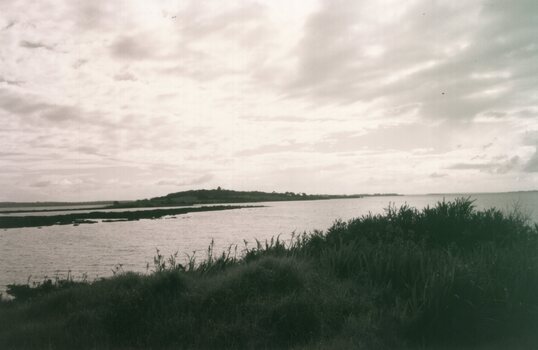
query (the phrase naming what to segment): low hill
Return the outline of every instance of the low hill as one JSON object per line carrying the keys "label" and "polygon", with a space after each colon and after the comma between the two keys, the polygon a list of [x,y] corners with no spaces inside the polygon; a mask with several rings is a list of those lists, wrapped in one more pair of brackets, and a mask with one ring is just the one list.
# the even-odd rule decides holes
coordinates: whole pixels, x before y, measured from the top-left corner
{"label": "low hill", "polygon": [[[284,192],[284,193],[273,192],[249,191],[238,191],[222,189],[220,188],[214,189],[191,190],[173,193],[164,196],[124,203],[114,203],[112,207],[117,208],[142,207],[177,206],[184,206],[200,204],[231,203],[263,202],[274,201],[318,200],[341,198],[359,198],[370,195],[363,194],[347,195],[325,195],[321,194],[315,195],[310,195],[303,193]],[[396,194],[386,194],[390,196]]]}

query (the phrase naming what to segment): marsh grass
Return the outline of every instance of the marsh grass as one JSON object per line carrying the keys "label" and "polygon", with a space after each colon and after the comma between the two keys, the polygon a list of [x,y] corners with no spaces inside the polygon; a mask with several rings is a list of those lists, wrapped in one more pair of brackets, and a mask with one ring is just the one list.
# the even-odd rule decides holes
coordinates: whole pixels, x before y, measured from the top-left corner
{"label": "marsh grass", "polygon": [[117,269],[113,277],[92,282],[55,280],[38,286],[10,286],[9,292],[16,300],[0,303],[0,348],[176,348],[189,349],[212,348],[381,349],[408,348],[538,348],[538,228],[517,212],[505,214],[495,209],[477,211],[469,199],[459,199],[419,210],[406,206],[398,208],[391,206],[381,215],[369,214],[347,222],[338,221],[325,232],[294,234],[291,240],[283,241],[278,237],[251,245],[244,241],[244,247],[231,246],[221,254],[215,254],[213,241],[200,261],[194,253],[180,264],[177,253],[165,257],[158,250],[146,276]]}

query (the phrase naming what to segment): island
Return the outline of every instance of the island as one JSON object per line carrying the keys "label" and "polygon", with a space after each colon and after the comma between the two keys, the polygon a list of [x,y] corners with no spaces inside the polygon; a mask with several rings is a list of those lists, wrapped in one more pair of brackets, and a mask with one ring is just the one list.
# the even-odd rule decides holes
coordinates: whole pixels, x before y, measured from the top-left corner
{"label": "island", "polygon": [[326,194],[312,194],[287,192],[240,191],[230,190],[219,187],[215,189],[207,189],[193,190],[171,193],[163,196],[127,202],[116,201],[108,208],[126,208],[149,207],[187,206],[203,204],[242,203],[285,201],[322,200],[335,199],[360,198],[372,196],[397,196],[398,194],[394,193],[380,194],[382,193],[368,194],[334,195]]}
{"label": "island", "polygon": [[[223,189],[219,187],[215,189],[205,189],[193,190],[171,193],[163,196],[131,201],[110,201],[70,203],[56,202],[18,203],[0,203],[0,207],[9,209],[0,211],[0,229],[28,227],[36,227],[71,224],[75,225],[96,223],[98,219],[105,222],[116,221],[129,221],[143,219],[156,219],[164,216],[177,215],[193,212],[238,209],[248,207],[257,207],[251,205],[247,206],[227,205],[223,204],[238,204],[266,202],[321,200],[360,198],[374,196],[396,196],[400,194],[388,193],[338,195],[285,192],[239,191]],[[21,213],[36,213],[43,211],[44,215],[21,215]],[[100,205],[92,208],[82,207],[84,205]],[[116,211],[119,209],[135,209],[137,210]],[[56,215],[52,213],[46,214],[46,212],[61,212]],[[64,208],[57,208],[60,206],[67,206]],[[197,207],[202,205],[211,205],[207,206]]]}

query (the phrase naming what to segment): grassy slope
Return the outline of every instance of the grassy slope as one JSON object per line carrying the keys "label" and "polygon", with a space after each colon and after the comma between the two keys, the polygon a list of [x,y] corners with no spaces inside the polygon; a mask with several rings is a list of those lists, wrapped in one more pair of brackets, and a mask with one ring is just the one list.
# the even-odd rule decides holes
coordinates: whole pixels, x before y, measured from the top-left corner
{"label": "grassy slope", "polygon": [[338,222],[326,232],[300,236],[287,245],[275,241],[252,248],[239,260],[227,254],[217,258],[210,257],[199,265],[192,261],[184,267],[174,260],[156,256],[154,273],[148,276],[126,273],[88,284],[65,281],[44,284],[40,287],[12,286],[11,293],[18,297],[15,301],[0,303],[0,348],[154,348],[261,348],[330,349],[461,348],[538,348],[538,228],[529,226],[517,215],[505,216],[495,210],[475,211],[468,201],[461,200],[418,211],[405,207],[398,209],[390,208],[385,215],[363,217],[346,223]]}

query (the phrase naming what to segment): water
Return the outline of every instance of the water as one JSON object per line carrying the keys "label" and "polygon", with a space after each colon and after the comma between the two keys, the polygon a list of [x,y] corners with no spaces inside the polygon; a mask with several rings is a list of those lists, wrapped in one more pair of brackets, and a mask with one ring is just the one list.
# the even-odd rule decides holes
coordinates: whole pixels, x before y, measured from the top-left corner
{"label": "water", "polygon": [[[184,206],[162,207],[147,207],[127,208],[109,209],[105,209],[101,206],[97,207],[87,206],[65,207],[61,208],[57,207],[42,208],[38,210],[42,210],[44,209],[47,211],[24,211],[18,210],[11,212],[5,212],[0,211],[0,217],[5,216],[47,216],[67,214],[72,214],[94,212],[114,212],[137,211],[144,210],[167,209],[190,208],[204,206],[202,205],[193,205],[191,206]],[[27,210],[35,210],[34,208]]]}
{"label": "water", "polygon": [[[21,213],[30,211],[35,210],[53,210],[62,211],[68,209],[76,208],[80,209],[84,209],[103,208],[105,205],[97,205],[78,205],[74,207],[70,205],[50,206],[37,206],[15,207],[0,207],[0,215],[5,214],[5,212],[21,212]],[[12,215],[11,213],[6,215]]]}
{"label": "water", "polygon": [[[325,230],[337,219],[347,220],[371,212],[380,214],[389,203],[400,205],[405,203],[418,208],[434,204],[441,199],[451,200],[462,195],[425,195],[421,196],[378,197],[311,201],[257,203],[267,207],[192,213],[162,219],[76,225],[70,225],[0,230],[0,292],[10,283],[26,283],[29,278],[33,281],[41,281],[45,276],[52,277],[57,275],[65,277],[68,271],[77,278],[87,273],[89,279],[110,276],[116,264],[122,264],[124,270],[145,272],[147,262],[151,264],[157,248],[166,256],[179,251],[182,258],[196,251],[196,256],[202,259],[211,240],[215,240],[215,251],[221,251],[232,245],[238,245],[238,254],[244,249],[244,239],[253,247],[256,238],[262,241],[280,235],[281,239],[289,239],[293,231],[300,233],[316,229]],[[478,208],[496,207],[510,212],[516,205],[534,221],[538,223],[538,192],[487,194],[472,195]]]}

